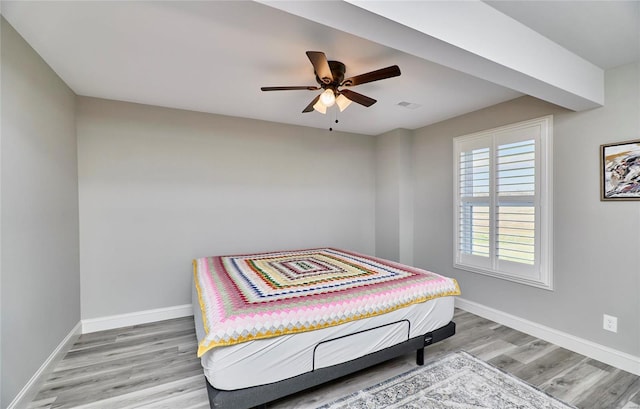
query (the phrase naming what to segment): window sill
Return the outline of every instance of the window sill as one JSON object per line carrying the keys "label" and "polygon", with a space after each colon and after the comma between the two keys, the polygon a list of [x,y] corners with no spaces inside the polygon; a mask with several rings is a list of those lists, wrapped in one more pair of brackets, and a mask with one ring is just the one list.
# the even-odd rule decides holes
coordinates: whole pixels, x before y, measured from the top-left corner
{"label": "window sill", "polygon": [[509,273],[485,269],[474,266],[458,263],[454,263],[454,268],[466,271],[509,281],[534,287],[550,291],[554,291],[553,286],[553,281],[550,274],[547,274],[546,280],[541,278],[537,278],[525,277]]}

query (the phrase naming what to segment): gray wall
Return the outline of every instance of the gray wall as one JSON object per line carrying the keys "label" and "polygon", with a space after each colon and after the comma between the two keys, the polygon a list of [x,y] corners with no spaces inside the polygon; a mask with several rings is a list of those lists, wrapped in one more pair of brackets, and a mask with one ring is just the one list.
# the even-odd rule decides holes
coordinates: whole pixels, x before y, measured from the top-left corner
{"label": "gray wall", "polygon": [[4,19],[0,17],[1,31],[2,100],[1,117],[1,232],[1,357],[2,407],[6,407],[80,319],[80,278],[79,274],[77,149],[75,126],[75,95]]}
{"label": "gray wall", "polygon": [[[606,101],[604,107],[580,113],[571,112],[529,97],[524,97],[414,131],[415,207],[415,265],[458,278],[464,298],[481,304],[640,357],[640,216],[640,202],[600,202],[599,197],[599,148],[601,144],[640,138],[640,68],[637,63],[610,70],[606,73]],[[453,137],[541,116],[554,113],[554,264],[555,292],[548,291],[464,271],[453,269],[453,196],[452,141]],[[618,316],[618,334],[606,332],[602,328],[602,313]]]}
{"label": "gray wall", "polygon": [[408,264],[413,264],[413,181],[411,152],[412,140],[412,131],[404,129],[399,129],[377,136],[376,141],[376,235],[376,256]]}
{"label": "gray wall", "polygon": [[191,261],[195,257],[295,248],[334,246],[371,254],[375,252],[375,176],[375,138],[366,136],[112,101],[80,97],[77,105],[82,289],[82,318],[93,318],[190,303]]}

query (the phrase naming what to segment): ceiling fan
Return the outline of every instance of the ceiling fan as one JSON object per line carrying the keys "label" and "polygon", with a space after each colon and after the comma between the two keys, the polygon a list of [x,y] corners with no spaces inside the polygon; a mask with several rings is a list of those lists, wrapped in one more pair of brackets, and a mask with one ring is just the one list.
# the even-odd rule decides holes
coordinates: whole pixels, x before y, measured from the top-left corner
{"label": "ceiling fan", "polygon": [[336,104],[342,112],[352,101],[367,107],[376,104],[376,100],[348,89],[340,89],[340,87],[348,87],[399,76],[401,73],[399,67],[395,65],[344,79],[346,67],[341,61],[328,61],[324,53],[317,51],[307,51],[306,54],[314,68],[317,82],[320,86],[286,86],[262,87],[261,91],[305,90],[316,91],[321,89],[325,91],[315,97],[311,102],[302,112],[306,113],[315,110],[324,114],[327,108]]}

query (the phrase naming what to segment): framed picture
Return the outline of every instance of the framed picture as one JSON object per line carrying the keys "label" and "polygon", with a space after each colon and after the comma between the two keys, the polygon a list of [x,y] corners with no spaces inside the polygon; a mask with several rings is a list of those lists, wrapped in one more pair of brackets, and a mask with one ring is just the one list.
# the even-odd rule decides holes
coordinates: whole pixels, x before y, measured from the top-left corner
{"label": "framed picture", "polygon": [[640,200],[640,140],[601,145],[600,151],[601,195],[601,200],[605,201],[614,200]]}

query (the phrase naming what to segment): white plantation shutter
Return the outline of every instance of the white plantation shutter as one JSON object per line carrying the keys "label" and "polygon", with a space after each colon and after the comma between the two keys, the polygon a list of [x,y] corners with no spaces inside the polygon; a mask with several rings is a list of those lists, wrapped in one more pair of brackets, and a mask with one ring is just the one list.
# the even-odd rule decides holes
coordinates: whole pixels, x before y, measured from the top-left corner
{"label": "white plantation shutter", "polygon": [[460,215],[460,222],[458,226],[458,251],[471,259],[476,259],[474,263],[488,266],[491,251],[490,234],[490,196],[491,186],[490,173],[490,148],[482,146],[476,147],[470,145],[468,150],[459,153],[459,185],[457,190],[459,198],[458,211]]}
{"label": "white plantation shutter", "polygon": [[455,171],[455,200],[456,204],[455,221],[455,262],[456,267],[551,289],[550,196],[550,159],[549,142],[552,118],[546,117],[537,120],[529,121],[454,139]]}
{"label": "white plantation shutter", "polygon": [[527,140],[497,146],[496,159],[497,221],[497,256],[499,260],[507,260],[518,263],[533,265],[536,259],[535,234],[535,196],[536,191],[535,164],[536,139],[525,139]]}

